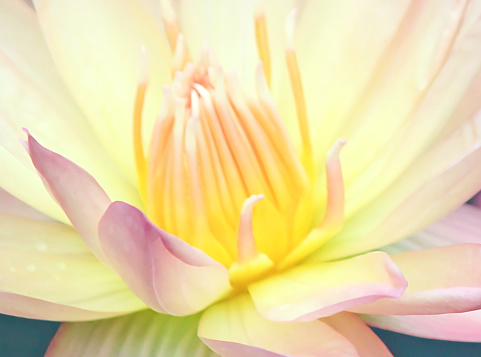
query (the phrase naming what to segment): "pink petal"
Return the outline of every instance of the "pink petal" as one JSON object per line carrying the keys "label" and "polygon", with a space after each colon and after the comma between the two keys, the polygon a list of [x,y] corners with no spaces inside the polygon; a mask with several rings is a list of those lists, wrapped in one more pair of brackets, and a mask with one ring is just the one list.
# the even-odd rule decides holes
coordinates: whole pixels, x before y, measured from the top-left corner
{"label": "pink petal", "polygon": [[400,315],[416,315],[450,313],[470,311],[481,308],[481,244],[461,244],[446,247],[442,247],[419,251],[401,253],[393,255],[392,259],[401,270],[408,282],[408,287],[402,296],[397,299],[383,299],[364,306],[356,306],[351,310],[360,313]]}
{"label": "pink petal", "polygon": [[46,187],[65,212],[72,223],[94,254],[103,262],[108,264],[108,261],[98,241],[97,227],[100,219],[111,202],[107,195],[94,178],[81,168],[67,159],[45,148],[41,145],[30,135],[28,135],[28,145],[29,153],[35,166],[42,178]]}
{"label": "pink petal", "polygon": [[356,347],[360,357],[392,357],[392,355],[384,344],[374,332],[355,314],[347,312],[343,312],[321,319],[321,321],[328,324],[345,337]]}
{"label": "pink petal", "polygon": [[464,204],[437,222],[436,222],[419,232],[410,237],[393,244],[383,247],[382,250],[387,252],[393,254],[409,251],[419,250],[456,244],[465,243],[481,243],[481,209],[471,205]]}
{"label": "pink petal", "polygon": [[433,339],[472,342],[481,342],[481,310],[477,310],[469,312],[452,314],[430,315],[407,315],[401,316],[379,315],[362,315],[361,318],[368,323],[373,326],[415,336]]}
{"label": "pink petal", "polygon": [[230,289],[227,269],[201,251],[189,245],[178,238],[169,234],[155,226],[144,214],[134,207],[122,202],[114,202],[108,208],[99,225],[100,242],[113,267],[131,289],[148,305],[154,310],[175,315],[185,315],[194,313],[203,309],[227,293]]}
{"label": "pink petal", "polygon": [[101,319],[119,315],[119,312],[112,312],[92,311],[66,305],[51,302],[22,295],[6,292],[0,292],[0,313],[10,315],[27,318],[36,319],[56,321],[79,321]]}
{"label": "pink petal", "polygon": [[305,264],[253,284],[248,288],[256,307],[263,316],[274,321],[308,321],[331,315],[358,305],[369,303],[376,300],[388,297],[398,298],[405,289],[407,283],[399,269],[385,252],[373,252],[353,258],[329,263],[311,264]]}
{"label": "pink petal", "polygon": [[471,202],[475,207],[481,208],[481,193],[477,193],[472,199]]}
{"label": "pink petal", "polygon": [[193,357],[218,357],[215,353],[208,349],[197,336],[198,321],[200,317],[196,315],[184,317],[177,317],[156,313],[150,310],[112,319],[79,323],[63,323],[49,346],[46,357],[71,357],[118,356],[131,357],[138,356]]}
{"label": "pink petal", "polygon": [[292,357],[301,356],[333,356],[345,357],[358,355],[352,344],[344,337],[328,325],[318,320],[307,322],[281,323],[270,321],[262,317],[256,310],[250,298],[246,295],[242,295],[233,299],[226,300],[211,307],[203,314],[199,326],[199,337],[213,350],[222,356],[237,357],[265,357],[288,356]]}

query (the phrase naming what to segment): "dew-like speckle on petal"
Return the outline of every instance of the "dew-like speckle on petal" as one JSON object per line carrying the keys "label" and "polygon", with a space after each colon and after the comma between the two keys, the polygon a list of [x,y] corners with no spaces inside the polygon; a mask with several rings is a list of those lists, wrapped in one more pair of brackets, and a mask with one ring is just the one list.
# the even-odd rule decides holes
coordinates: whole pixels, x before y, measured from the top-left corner
{"label": "dew-like speckle on petal", "polygon": [[35,272],[37,268],[35,264],[28,264],[30,265],[26,265],[28,266],[26,267],[28,271],[33,272]]}
{"label": "dew-like speckle on petal", "polygon": [[57,264],[58,268],[62,270],[66,270],[67,268],[67,266],[65,262],[61,261],[60,260]]}
{"label": "dew-like speckle on petal", "polygon": [[46,251],[48,247],[46,243],[42,242],[38,242],[35,244],[35,248],[40,252],[44,252]]}

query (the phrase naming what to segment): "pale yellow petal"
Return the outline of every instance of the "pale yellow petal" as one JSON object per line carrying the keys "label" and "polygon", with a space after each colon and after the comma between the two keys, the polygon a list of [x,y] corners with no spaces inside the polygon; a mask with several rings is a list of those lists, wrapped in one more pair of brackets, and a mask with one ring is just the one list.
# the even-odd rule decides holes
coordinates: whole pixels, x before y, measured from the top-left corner
{"label": "pale yellow petal", "polygon": [[170,64],[171,54],[159,25],[142,2],[131,0],[81,1],[37,0],[35,4],[39,20],[53,58],[64,80],[108,152],[132,183],[136,183],[133,149],[133,109],[136,90],[141,74],[141,46],[145,48],[149,86],[143,112],[143,131],[145,140],[150,139],[150,132],[159,110],[162,96],[162,86],[170,81]]}
{"label": "pale yellow petal", "polygon": [[60,78],[51,58],[33,10],[20,1],[14,0],[7,0],[0,3],[0,97],[0,156],[5,169],[0,178],[0,186],[30,205],[56,218],[66,222],[65,216],[45,191],[21,142],[26,136],[21,129],[26,128],[45,144],[73,160],[92,172],[113,197],[135,203],[139,201],[138,194],[126,181],[115,167],[91,129],[89,124],[69,94],[67,89]]}
{"label": "pale yellow petal", "polygon": [[118,276],[113,273],[94,257],[72,227],[51,221],[41,221],[5,214],[0,214],[0,223],[2,227],[0,234],[0,290],[10,293],[71,307],[90,311],[106,313],[108,315],[121,314],[140,309],[145,306],[125,285]]}

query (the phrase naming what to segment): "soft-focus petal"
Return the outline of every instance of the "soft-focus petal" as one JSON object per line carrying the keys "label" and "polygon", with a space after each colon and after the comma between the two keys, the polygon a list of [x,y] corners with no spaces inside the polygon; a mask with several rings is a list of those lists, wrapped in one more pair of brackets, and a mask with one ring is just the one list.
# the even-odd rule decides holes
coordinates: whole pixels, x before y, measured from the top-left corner
{"label": "soft-focus petal", "polygon": [[207,348],[197,336],[197,327],[200,316],[176,317],[156,313],[150,310],[141,312],[122,317],[97,321],[77,323],[65,323],[61,326],[49,347],[45,357],[62,357],[66,356],[73,357],[98,356],[121,357],[152,357],[156,356],[177,357],[213,357],[218,356]]}
{"label": "soft-focus petal", "polygon": [[98,259],[107,264],[108,261],[98,241],[98,223],[111,202],[105,191],[101,188],[95,179],[84,170],[72,162],[61,156],[41,146],[33,137],[29,135],[28,142],[29,153],[35,166],[42,178],[48,190],[60,205],[76,229],[89,247]]}
{"label": "soft-focus petal", "polygon": [[383,251],[392,254],[425,249],[448,246],[461,243],[481,243],[481,209],[472,205],[464,204],[440,220],[408,238],[382,248]]}
{"label": "soft-focus petal", "polygon": [[49,319],[70,320],[107,317],[137,310],[145,306],[126,286],[120,278],[96,259],[72,227],[56,222],[38,220],[0,213],[0,224],[2,228],[0,232],[0,290],[2,294],[0,308],[2,312],[29,317]]}
{"label": "soft-focus petal", "polygon": [[19,0],[7,0],[0,3],[0,95],[2,99],[0,103],[0,158],[3,170],[0,179],[0,186],[37,209],[59,220],[68,221],[63,213],[45,191],[26,152],[19,141],[26,136],[21,129],[26,128],[51,149],[67,157],[91,172],[102,185],[108,186],[110,194],[119,199],[135,204],[139,201],[138,196],[133,187],[129,185],[112,162],[91,129],[87,121],[70,96],[55,67],[48,51],[47,45],[42,37],[36,16],[32,9]]}
{"label": "soft-focus petal", "polygon": [[200,311],[227,293],[230,287],[227,269],[200,250],[193,247],[176,237],[169,234],[155,226],[144,214],[134,207],[122,202],[113,202],[99,223],[100,242],[113,267],[133,291],[150,307],[155,310],[175,315],[186,315]]}
{"label": "soft-focus petal", "polygon": [[481,310],[477,310],[469,312],[452,314],[430,315],[406,315],[402,316],[376,315],[361,315],[362,319],[373,326],[398,332],[421,337],[433,339],[472,342],[481,342]]}
{"label": "soft-focus petal", "polygon": [[209,308],[202,316],[199,327],[199,336],[207,345],[220,355],[228,357],[271,357],[322,356],[338,357],[359,356],[354,347],[348,340],[328,325],[318,320],[300,323],[279,323],[267,320],[258,313],[249,297],[244,294],[236,298],[219,303]]}
{"label": "soft-focus petal", "polygon": [[374,332],[355,314],[347,312],[343,312],[321,319],[321,321],[326,323],[332,327],[348,339],[355,347],[360,357],[392,357],[392,355],[384,344]]}
{"label": "soft-focus petal", "polygon": [[418,315],[463,312],[481,308],[481,244],[460,244],[451,246],[397,254],[390,256],[403,273],[408,283],[408,287],[402,296],[397,299],[383,299],[364,306],[353,307],[353,312],[396,315]]}
{"label": "soft-focus petal", "polygon": [[273,321],[307,321],[337,313],[351,307],[368,303],[386,297],[399,297],[406,288],[406,281],[400,271],[386,253],[374,252],[345,260],[328,263],[302,265],[248,286],[257,309],[262,315]]}
{"label": "soft-focus petal", "polygon": [[143,112],[145,138],[150,138],[150,131],[159,111],[162,86],[170,81],[170,66],[171,54],[166,45],[166,40],[158,24],[142,2],[133,0],[107,0],[103,1],[87,0],[79,2],[66,2],[62,0],[38,0],[34,1],[40,23],[54,60],[67,85],[115,162],[130,179],[131,184],[136,182],[133,149],[132,119],[135,94],[141,73],[141,46],[145,46],[148,65],[149,86]]}

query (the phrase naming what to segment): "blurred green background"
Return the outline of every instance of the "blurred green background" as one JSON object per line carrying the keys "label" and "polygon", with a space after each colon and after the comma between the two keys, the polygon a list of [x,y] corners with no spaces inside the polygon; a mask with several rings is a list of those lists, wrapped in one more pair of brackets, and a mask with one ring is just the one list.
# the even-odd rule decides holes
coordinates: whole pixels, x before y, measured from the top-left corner
{"label": "blurred green background", "polygon": [[[55,333],[59,325],[58,323],[25,319],[8,316],[0,314],[0,357],[42,357],[48,346],[50,340]],[[383,340],[390,349],[395,357],[472,357],[481,356],[481,343],[461,343],[423,339],[376,329],[375,331]]]}

